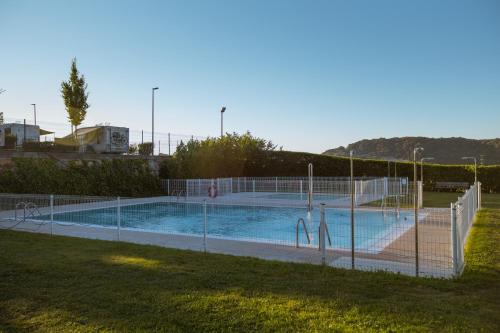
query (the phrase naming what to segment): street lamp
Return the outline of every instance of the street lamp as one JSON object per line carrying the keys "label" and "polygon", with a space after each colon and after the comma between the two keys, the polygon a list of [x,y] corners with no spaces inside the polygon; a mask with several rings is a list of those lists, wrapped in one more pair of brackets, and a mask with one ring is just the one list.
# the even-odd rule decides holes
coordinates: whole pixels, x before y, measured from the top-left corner
{"label": "street lamp", "polygon": [[36,127],[36,104],[30,104],[33,106],[34,110],[34,124]]}
{"label": "street lamp", "polygon": [[151,153],[153,157],[154,155],[154,102],[155,90],[158,90],[159,88],[160,87],[156,87],[152,88],[152,143],[151,141],[152,147],[152,151]]}
{"label": "street lamp", "polygon": [[434,158],[432,157],[423,157],[425,158],[421,158],[421,177],[422,187],[424,184],[424,179],[423,166],[423,162],[426,161],[434,160]]}
{"label": "street lamp", "polygon": [[355,224],[354,215],[355,193],[355,185],[354,181],[353,156],[354,152],[352,149],[349,154],[350,162],[350,178],[351,210],[350,214],[351,222],[351,268],[355,270],[355,236],[354,231],[355,233],[355,227],[354,222]]}
{"label": "street lamp", "polygon": [[425,149],[418,147],[413,149],[414,165],[414,177],[413,181],[414,193],[414,212],[415,234],[415,263],[416,273],[415,273],[418,278],[419,274],[419,258],[418,235],[418,200],[417,177],[417,153]]}
{"label": "street lamp", "polygon": [[222,107],[221,112],[220,110],[221,114],[221,139],[223,136],[223,115],[226,110],[226,107]]}
{"label": "street lamp", "polygon": [[477,182],[477,161],[476,157],[462,157],[463,160],[474,160],[475,170],[475,177],[474,184],[478,183]]}

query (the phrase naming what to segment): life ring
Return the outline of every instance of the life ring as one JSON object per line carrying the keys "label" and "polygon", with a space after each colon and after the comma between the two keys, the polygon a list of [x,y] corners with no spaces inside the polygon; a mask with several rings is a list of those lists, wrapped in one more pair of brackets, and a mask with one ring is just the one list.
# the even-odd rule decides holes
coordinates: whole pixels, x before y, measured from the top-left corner
{"label": "life ring", "polygon": [[218,194],[217,187],[216,185],[211,185],[208,189],[208,196],[211,198],[216,198]]}

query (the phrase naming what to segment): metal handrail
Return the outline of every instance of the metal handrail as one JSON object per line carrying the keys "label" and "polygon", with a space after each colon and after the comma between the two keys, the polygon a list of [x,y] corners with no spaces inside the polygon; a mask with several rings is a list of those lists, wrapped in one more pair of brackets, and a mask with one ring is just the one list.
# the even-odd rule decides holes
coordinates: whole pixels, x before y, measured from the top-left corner
{"label": "metal handrail", "polygon": [[38,216],[42,216],[42,215],[39,210],[37,205],[36,204],[32,202],[29,202],[25,204],[25,209],[28,210],[28,218],[31,217],[35,218],[35,213],[39,214],[38,215]]}
{"label": "metal handrail", "polygon": [[182,195],[184,192],[184,198],[186,198],[186,194],[185,196],[186,191],[182,190],[179,190],[177,196],[177,201],[179,201],[179,199]]}
{"label": "metal handrail", "polygon": [[23,213],[23,217],[22,221],[25,221],[26,219],[26,202],[21,201],[21,202],[16,203],[14,214],[15,214],[14,219],[16,222],[17,220],[17,211],[19,206],[22,205]]}
{"label": "metal handrail", "polygon": [[38,207],[35,203],[31,202],[26,202],[22,201],[17,203],[16,204],[14,214],[15,214],[14,219],[16,221],[18,220],[17,215],[17,211],[21,206],[23,210],[23,216],[21,221],[25,222],[26,220],[26,212],[28,209],[28,218],[32,217],[34,218],[37,212],[38,216],[42,216],[41,212],[40,212]]}
{"label": "metal handrail", "polygon": [[299,218],[296,225],[296,248],[299,248],[299,228],[301,221],[303,226],[306,236],[308,245],[309,243],[310,245],[310,238],[305,222],[303,218]]}
{"label": "metal handrail", "polygon": [[[329,245],[332,246],[332,243],[328,227],[326,223],[325,224],[325,230],[327,237]],[[318,229],[318,239],[320,239],[321,231],[319,226]],[[321,250],[319,243],[318,245],[318,249]]]}
{"label": "metal handrail", "polygon": [[[182,196],[186,197],[185,192],[186,194],[186,191],[181,189],[177,190],[175,189],[170,192],[170,196],[176,196],[178,202],[180,200],[178,199]],[[184,192],[184,196],[183,194]]]}

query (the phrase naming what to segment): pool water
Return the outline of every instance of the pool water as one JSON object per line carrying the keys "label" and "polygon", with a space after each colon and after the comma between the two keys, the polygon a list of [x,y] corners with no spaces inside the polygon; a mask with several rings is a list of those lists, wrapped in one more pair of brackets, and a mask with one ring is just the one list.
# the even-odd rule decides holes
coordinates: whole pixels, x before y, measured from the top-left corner
{"label": "pool water", "polygon": [[[319,209],[315,208],[310,219],[305,208],[207,204],[207,237],[213,237],[289,245],[295,245],[297,221],[300,217],[304,219],[312,239],[311,245],[316,245],[319,222]],[[122,206],[120,210],[120,227],[128,229],[137,229],[165,233],[195,235],[202,236],[204,232],[204,204],[193,203],[164,202]],[[394,232],[403,232],[412,226],[413,220],[410,212],[402,212],[398,219],[394,213],[384,213],[377,211],[357,211],[355,215],[355,242],[357,250],[380,250],[380,241],[390,240]],[[116,227],[118,222],[117,213],[117,207],[86,210],[54,214],[54,221],[108,227]],[[327,208],[324,213],[332,242],[332,246],[336,248],[350,248],[351,238],[350,210]],[[304,246],[307,242],[301,225],[299,234],[300,244]],[[49,220],[49,216],[43,216],[39,219]]]}

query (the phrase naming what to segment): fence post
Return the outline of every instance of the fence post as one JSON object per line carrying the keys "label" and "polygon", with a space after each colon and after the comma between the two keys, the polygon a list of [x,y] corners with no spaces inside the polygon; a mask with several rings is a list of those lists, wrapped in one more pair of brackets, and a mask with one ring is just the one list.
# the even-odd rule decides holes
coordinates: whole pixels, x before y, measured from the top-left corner
{"label": "fence post", "polygon": [[253,193],[255,197],[255,180],[256,179],[252,180]]}
{"label": "fence post", "polygon": [[300,180],[300,198],[302,201],[303,189],[303,180]]}
{"label": "fence post", "polygon": [[275,177],[275,191],[277,194],[278,190],[278,177]]}
{"label": "fence post", "polygon": [[167,179],[167,194],[170,195],[170,179]]}
{"label": "fence post", "polygon": [[418,184],[419,200],[418,199],[419,207],[419,208],[423,208],[423,185],[422,181],[419,181]]}
{"label": "fence post", "polygon": [[326,231],[325,210],[325,204],[321,202],[320,207],[320,216],[319,237],[319,245],[322,257],[321,262],[322,260],[322,265],[326,265]]}
{"label": "fence post", "polygon": [[481,182],[478,182],[477,185],[477,208],[480,209],[481,209],[481,202],[482,198],[481,189],[482,185]]}
{"label": "fence post", "polygon": [[451,204],[451,224],[452,252],[452,262],[453,276],[458,276],[459,271],[458,264],[458,247],[457,226],[457,218],[456,205],[452,203]]}
{"label": "fence post", "polygon": [[204,210],[204,236],[203,241],[204,251],[206,254],[207,250],[207,203],[205,198],[204,200],[203,206]]}
{"label": "fence post", "polygon": [[118,241],[120,241],[120,237],[121,221],[121,210],[120,201],[120,197],[117,197],[117,235]]}
{"label": "fence post", "polygon": [[308,212],[311,212],[313,209],[314,192],[313,173],[313,165],[314,164],[310,163],[308,165]]}
{"label": "fence post", "polygon": [[50,234],[53,235],[53,223],[54,207],[54,197],[51,193],[50,198]]}

